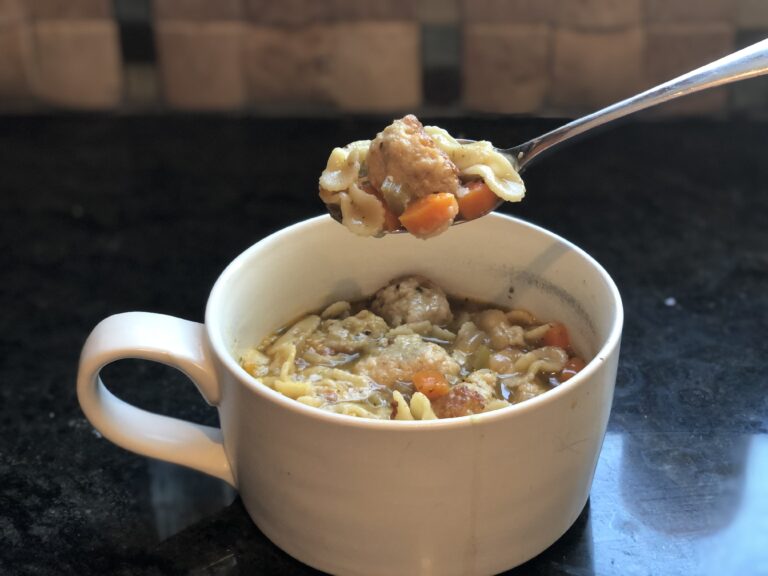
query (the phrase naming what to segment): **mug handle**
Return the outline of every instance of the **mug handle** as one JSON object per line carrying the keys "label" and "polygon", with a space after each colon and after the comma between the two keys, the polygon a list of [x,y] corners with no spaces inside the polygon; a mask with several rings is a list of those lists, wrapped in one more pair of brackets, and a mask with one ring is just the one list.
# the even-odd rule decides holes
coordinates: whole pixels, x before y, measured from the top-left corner
{"label": "mug handle", "polygon": [[130,312],[110,316],[98,324],[89,335],[81,353],[77,383],[78,400],[84,413],[93,426],[105,437],[119,446],[142,455],[189,467],[223,480],[234,487],[236,483],[224,448],[222,433],[219,429],[148,412],[125,402],[118,398],[105,387],[99,375],[104,366],[117,360],[131,358],[152,360],[177,368],[190,378],[208,403],[215,406],[220,401],[220,390],[203,325],[171,316],[144,312]]}

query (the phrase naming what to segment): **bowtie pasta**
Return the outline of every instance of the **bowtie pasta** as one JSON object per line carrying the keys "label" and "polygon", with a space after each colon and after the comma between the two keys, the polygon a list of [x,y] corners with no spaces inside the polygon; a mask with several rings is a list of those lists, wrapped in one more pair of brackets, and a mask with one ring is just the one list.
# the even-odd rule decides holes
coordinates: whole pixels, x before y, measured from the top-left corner
{"label": "bowtie pasta", "polygon": [[419,238],[428,238],[444,232],[458,216],[465,220],[475,219],[493,210],[499,199],[512,202],[520,201],[526,192],[523,182],[507,157],[497,152],[489,142],[483,141],[461,144],[441,128],[422,125],[414,115],[407,115],[388,126],[373,140],[358,141],[333,150],[319,181],[321,199],[333,210],[341,215],[342,222],[350,231],[362,236],[377,236],[403,228]]}
{"label": "bowtie pasta", "polygon": [[328,411],[358,417],[389,420],[423,420],[458,417],[499,409],[537,396],[567,380],[583,368],[585,363],[571,348],[567,328],[558,322],[541,322],[523,309],[504,310],[498,307],[446,296],[441,288],[426,278],[412,275],[392,282],[362,302],[335,302],[323,310],[307,315],[291,325],[270,335],[255,347],[244,350],[240,358],[240,365],[261,383],[299,402]]}

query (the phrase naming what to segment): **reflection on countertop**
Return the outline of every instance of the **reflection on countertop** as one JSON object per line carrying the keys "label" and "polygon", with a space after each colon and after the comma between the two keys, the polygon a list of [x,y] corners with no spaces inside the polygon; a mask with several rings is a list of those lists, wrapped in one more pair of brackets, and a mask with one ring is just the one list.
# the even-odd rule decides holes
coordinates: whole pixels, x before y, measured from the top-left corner
{"label": "reflection on countertop", "polygon": [[[210,286],[230,258],[277,228],[322,212],[313,192],[329,148],[366,136],[383,126],[382,119],[298,120],[192,117],[39,116],[34,118],[0,118],[0,257],[5,275],[0,290],[6,305],[0,325],[0,574],[189,574],[193,576],[316,573],[273,546],[249,518],[234,490],[215,479],[123,451],[100,437],[85,420],[77,404],[74,383],[78,351],[96,321],[112,313],[134,309],[162,312],[200,321]],[[626,323],[613,410],[588,504],[575,524],[555,545],[509,574],[532,575],[768,575],[768,401],[765,359],[768,355],[768,164],[765,160],[768,124],[685,120],[626,125],[549,158],[527,174],[528,198],[518,206],[503,208],[564,236],[592,254],[616,280],[625,303]],[[215,426],[218,417],[182,375],[167,367],[140,361],[122,361],[105,369],[104,379],[116,394],[142,408]],[[428,119],[463,137],[481,136],[502,144],[519,142],[558,124],[552,120]]]}
{"label": "reflection on countertop", "polygon": [[[590,500],[574,526],[547,551],[509,574],[665,574],[681,572],[717,576],[724,574],[764,574],[768,565],[768,552],[765,548],[768,523],[768,434],[734,439],[744,449],[714,455],[727,459],[718,467],[720,476],[701,483],[699,479],[711,472],[696,465],[696,460],[712,462],[707,446],[688,447],[682,457],[677,449],[646,451],[638,444],[628,443],[623,435],[612,431],[606,435],[601,459],[597,468]],[[151,550],[158,567],[168,565],[197,576],[262,573],[301,574],[314,572],[277,550],[250,521],[241,503],[224,483],[165,464],[150,463],[151,507],[156,516],[159,543]],[[684,473],[673,463],[683,461],[688,467]],[[164,533],[171,526],[181,528],[178,532]],[[170,499],[155,494],[158,486]],[[200,502],[216,510],[200,508]]]}

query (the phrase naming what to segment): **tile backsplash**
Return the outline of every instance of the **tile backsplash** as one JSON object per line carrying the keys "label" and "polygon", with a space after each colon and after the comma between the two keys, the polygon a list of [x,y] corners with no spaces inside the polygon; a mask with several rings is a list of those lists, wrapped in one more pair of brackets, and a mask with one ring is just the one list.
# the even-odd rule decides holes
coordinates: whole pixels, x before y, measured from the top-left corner
{"label": "tile backsplash", "polygon": [[[359,0],[0,0],[0,113],[57,109],[241,111],[270,114],[427,111],[448,114],[474,112],[549,115],[575,115],[599,108],[768,36],[768,0]],[[685,98],[655,110],[653,114],[768,117],[768,78],[760,78]]]}

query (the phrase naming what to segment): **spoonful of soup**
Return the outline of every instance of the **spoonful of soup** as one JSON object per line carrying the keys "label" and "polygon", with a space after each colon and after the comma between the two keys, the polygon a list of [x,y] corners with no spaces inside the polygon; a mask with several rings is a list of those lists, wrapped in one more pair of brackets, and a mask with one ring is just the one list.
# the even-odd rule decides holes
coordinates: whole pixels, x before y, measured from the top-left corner
{"label": "spoonful of soup", "polygon": [[760,42],[639,94],[626,99],[509,149],[500,149],[485,141],[457,140],[441,128],[423,125],[413,114],[396,120],[371,140],[357,141],[333,150],[319,181],[320,195],[330,214],[354,233],[363,236],[378,236],[405,231],[424,239],[438,235],[454,224],[478,218],[492,211],[504,201],[517,202],[523,199],[526,187],[519,175],[541,154],[574,137],[635,112],[691,93],[768,73],[768,39]]}

